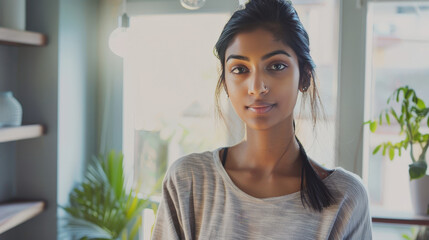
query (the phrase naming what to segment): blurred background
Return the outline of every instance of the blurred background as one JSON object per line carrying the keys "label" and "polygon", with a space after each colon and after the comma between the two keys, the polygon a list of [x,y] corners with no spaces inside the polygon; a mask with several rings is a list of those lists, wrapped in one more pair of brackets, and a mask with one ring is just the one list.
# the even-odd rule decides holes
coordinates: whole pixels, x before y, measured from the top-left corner
{"label": "blurred background", "polygon": [[[21,132],[11,132],[12,140],[0,142],[0,202],[7,203],[19,200],[41,200],[45,206],[38,216],[0,233],[0,239],[74,239],[72,234],[63,233],[61,220],[66,214],[59,206],[68,205],[73,188],[83,181],[91,158],[95,155],[106,155],[111,149],[123,153],[124,191],[130,191],[138,197],[156,204],[162,195],[159,185],[169,165],[180,157],[193,152],[209,151],[239,142],[243,137],[244,127],[222,94],[221,103],[229,129],[214,114],[214,92],[219,75],[219,64],[212,50],[224,24],[244,0],[60,0],[20,1],[0,0],[0,92],[11,91],[22,106],[22,126],[40,124],[42,133],[35,139],[13,139]],[[408,166],[411,162],[408,150],[390,160],[388,155],[372,154],[375,147],[385,141],[400,142],[403,137],[398,134],[400,125],[392,120],[392,124],[379,126],[373,134],[363,122],[378,118],[379,113],[388,107],[387,100],[396,88],[407,85],[428,105],[429,99],[429,1],[364,0],[292,0],[310,38],[311,55],[315,61],[318,86],[327,119],[319,121],[314,132],[311,124],[310,105],[298,101],[296,109],[297,134],[311,157],[328,168],[340,166],[361,176],[369,194],[372,214],[374,239],[412,239],[420,225],[429,225],[429,217],[415,215],[411,198]],[[153,204],[142,209],[138,239],[149,239],[155,216]],[[46,39],[36,44],[9,38],[27,32],[39,33]],[[7,215],[8,209],[0,204],[0,220]],[[421,125],[421,133],[429,133],[425,119]],[[23,38],[31,39],[37,36],[23,34]]]}

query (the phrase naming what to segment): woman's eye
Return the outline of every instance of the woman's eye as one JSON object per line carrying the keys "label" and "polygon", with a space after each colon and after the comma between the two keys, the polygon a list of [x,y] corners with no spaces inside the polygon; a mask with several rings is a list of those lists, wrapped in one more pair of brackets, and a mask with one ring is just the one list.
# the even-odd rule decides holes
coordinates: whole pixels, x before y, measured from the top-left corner
{"label": "woman's eye", "polygon": [[268,68],[269,70],[280,71],[286,68],[286,65],[285,64],[277,63],[278,64],[273,64],[269,67]]}
{"label": "woman's eye", "polygon": [[231,72],[235,74],[239,74],[247,72],[247,69],[245,67],[241,66],[236,66],[238,67],[234,67]]}

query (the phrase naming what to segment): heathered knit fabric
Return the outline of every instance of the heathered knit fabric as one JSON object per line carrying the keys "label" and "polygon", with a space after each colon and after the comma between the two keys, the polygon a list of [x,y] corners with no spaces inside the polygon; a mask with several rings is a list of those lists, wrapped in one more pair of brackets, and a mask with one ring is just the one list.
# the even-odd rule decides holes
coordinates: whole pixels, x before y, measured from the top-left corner
{"label": "heathered knit fabric", "polygon": [[292,239],[301,240],[344,239],[368,240],[372,238],[372,231],[367,192],[358,176],[340,167],[323,180],[332,193],[337,203],[325,209],[320,213],[303,207],[300,197],[300,192],[276,197],[264,198],[256,198],[239,189],[233,182],[223,167],[219,157],[220,148],[213,151],[190,154],[175,161],[168,169],[163,182],[162,197],[157,214],[152,236],[152,240],[198,239],[205,240],[213,239],[228,240]]}

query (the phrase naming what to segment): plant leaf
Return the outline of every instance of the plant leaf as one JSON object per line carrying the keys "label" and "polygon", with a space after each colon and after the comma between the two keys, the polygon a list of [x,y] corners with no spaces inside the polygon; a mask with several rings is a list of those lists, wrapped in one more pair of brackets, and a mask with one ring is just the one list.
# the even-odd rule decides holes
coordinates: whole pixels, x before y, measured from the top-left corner
{"label": "plant leaf", "polygon": [[388,112],[385,113],[386,120],[389,126],[391,123],[390,122],[390,118]]}
{"label": "plant leaf", "polygon": [[374,121],[373,120],[370,124],[370,128],[371,132],[375,132],[377,128],[377,123]]}
{"label": "plant leaf", "polygon": [[402,234],[402,237],[406,240],[411,240],[413,239],[409,236],[405,234]]}
{"label": "plant leaf", "polygon": [[412,103],[413,101],[416,105],[418,101],[418,96],[417,98],[415,91],[412,89],[409,90],[411,91],[413,96],[412,97]]}
{"label": "plant leaf", "polygon": [[406,106],[404,105],[406,104],[402,104],[401,108],[401,112],[402,114],[401,113],[400,120],[402,116],[406,114],[407,110]]}
{"label": "plant leaf", "polygon": [[396,93],[396,102],[399,102],[399,95],[402,90],[403,92],[403,88],[402,87],[398,89]]}
{"label": "plant leaf", "polygon": [[419,109],[423,109],[426,108],[425,104],[423,100],[419,98],[417,98],[417,103],[416,104]]}
{"label": "plant leaf", "polygon": [[123,231],[121,235],[121,239],[123,240],[127,240],[128,239],[127,235],[127,231]]}
{"label": "plant leaf", "polygon": [[[73,189],[69,196],[69,206],[62,208],[70,215],[70,219],[73,217],[82,223],[77,228],[74,220],[69,220],[65,226],[67,231],[73,232],[72,236],[79,236],[78,239],[118,239],[124,236],[128,239],[130,223],[134,223],[135,219],[140,214],[146,200],[137,198],[137,196],[132,190],[126,196],[123,174],[123,156],[121,152],[117,155],[111,152],[106,158],[101,156],[98,158],[94,157],[92,162],[89,163],[85,175],[84,182]],[[99,234],[100,231],[108,234],[109,236],[97,235],[93,238],[91,234]],[[128,199],[130,195],[136,196],[134,199]],[[128,208],[127,204],[128,200],[132,209]],[[131,200],[134,201],[132,205]]]}
{"label": "plant leaf", "polygon": [[153,210],[155,216],[156,216],[158,208],[158,204],[154,203],[152,203],[151,206]]}
{"label": "plant leaf", "polygon": [[108,239],[112,237],[111,234],[104,229],[93,223],[86,220],[73,217],[66,217],[65,219],[64,217],[65,222],[63,226],[64,231],[63,232],[64,234],[68,234],[72,235],[78,239],[85,237],[91,238]]}
{"label": "plant leaf", "polygon": [[390,160],[393,160],[395,152],[394,154],[394,147],[390,147],[389,152],[389,156]]}
{"label": "plant leaf", "polygon": [[130,219],[133,213],[134,213],[136,209],[138,204],[138,200],[137,196],[134,196],[134,198],[132,200],[131,204],[130,204],[128,209],[127,210],[126,216],[129,220]]}
{"label": "plant leaf", "polygon": [[406,99],[410,99],[408,98],[412,95],[413,91],[408,89],[407,87],[406,92],[404,98]]}
{"label": "plant leaf", "polygon": [[379,145],[373,150],[372,154],[375,155],[380,149],[382,145],[381,144]]}
{"label": "plant leaf", "polygon": [[391,111],[392,117],[393,115],[395,119],[399,122],[399,119],[394,109],[392,108],[390,108],[390,113]]}
{"label": "plant leaf", "polygon": [[423,135],[422,136],[422,141],[424,142],[428,142],[429,138],[429,134],[425,134]]}
{"label": "plant leaf", "polygon": [[136,220],[136,221],[131,229],[130,234],[130,238],[128,239],[135,239],[135,238],[142,223],[142,217],[143,216],[139,215]]}

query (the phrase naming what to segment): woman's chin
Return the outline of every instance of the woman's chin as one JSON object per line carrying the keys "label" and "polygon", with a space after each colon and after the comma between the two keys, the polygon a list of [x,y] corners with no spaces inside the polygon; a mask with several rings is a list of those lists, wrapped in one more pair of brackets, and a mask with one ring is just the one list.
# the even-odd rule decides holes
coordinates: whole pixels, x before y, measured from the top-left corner
{"label": "woman's chin", "polygon": [[272,122],[265,120],[266,121],[257,120],[253,120],[255,121],[247,122],[246,124],[247,130],[260,131],[267,131],[273,128],[274,124]]}

